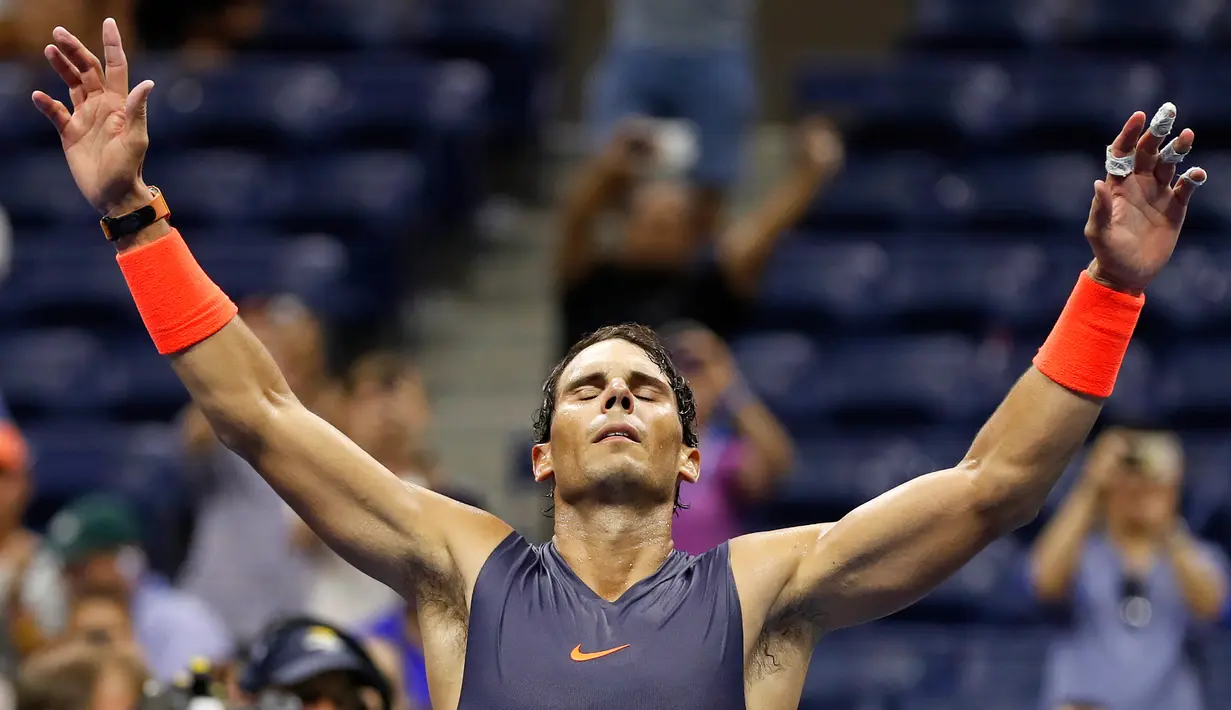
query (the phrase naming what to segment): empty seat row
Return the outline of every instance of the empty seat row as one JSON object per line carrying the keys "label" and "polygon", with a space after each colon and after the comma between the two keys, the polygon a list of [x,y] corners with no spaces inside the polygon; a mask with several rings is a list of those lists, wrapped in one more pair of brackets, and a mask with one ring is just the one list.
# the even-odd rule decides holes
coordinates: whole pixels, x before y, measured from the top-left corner
{"label": "empty seat row", "polygon": [[[1187,54],[1172,63],[1114,59],[1094,55],[1063,53],[1025,59],[907,56],[886,63],[852,64],[827,60],[805,64],[797,76],[796,96],[802,110],[842,109],[854,115],[856,125],[893,123],[908,131],[912,125],[941,126],[952,131],[936,134],[934,147],[960,152],[964,146],[944,142],[956,133],[970,139],[1005,141],[1028,130],[1036,139],[1050,131],[1048,138],[1062,144],[1073,133],[1071,128],[1082,127],[1104,132],[1109,142],[1132,110],[1151,112],[1167,99],[1179,107],[1181,125],[1216,128],[1231,112],[1231,71],[1224,60],[1200,61]],[[912,138],[926,140],[926,133],[911,132]]]}
{"label": "empty seat row", "polygon": [[[952,335],[814,339],[798,333],[782,332],[749,336],[736,343],[735,351],[746,376],[774,410],[790,421],[824,421],[830,418],[899,416],[926,421],[963,421],[987,416],[1029,364],[1039,342],[1013,344],[1000,339],[978,340]],[[1153,354],[1141,343],[1131,346],[1114,393],[1107,405],[1108,415],[1147,422],[1167,417],[1226,417],[1231,399],[1231,344],[1223,341],[1189,343],[1173,352]]]}
{"label": "empty seat row", "polygon": [[1231,9],[1222,0],[1180,0],[1166,7],[1143,0],[1091,0],[1079,3],[1012,0],[990,4],[974,0],[916,0],[910,34],[916,46],[940,48],[1003,47],[1015,43],[1025,46],[1043,46],[1076,43],[1096,43],[1109,49],[1120,49],[1126,41],[1148,38],[1152,44],[1189,45],[1215,42],[1224,43],[1231,38]]}
{"label": "empty seat row", "polygon": [[[961,461],[978,430],[976,422],[964,427],[888,428],[836,432],[825,426],[798,429],[797,465],[782,482],[776,498],[803,507],[819,505],[848,506],[859,504],[920,475],[953,467]],[[1202,523],[1210,514],[1209,501],[1230,501],[1231,485],[1226,473],[1231,470],[1231,442],[1217,434],[1194,431],[1181,433],[1186,454],[1185,487],[1190,494],[1188,508],[1195,517],[1194,523]],[[1048,501],[1048,511],[1059,505],[1084,464],[1084,452],[1073,461],[1065,478]]]}
{"label": "empty seat row", "polygon": [[[114,250],[87,226],[77,230],[38,232],[39,239],[19,239],[10,274],[0,285],[0,328],[45,325],[52,322],[106,329],[141,327],[126,284],[114,262]],[[357,315],[365,295],[380,288],[381,272],[366,272],[362,279],[351,278],[351,255],[344,244],[324,234],[295,236],[248,230],[225,231],[185,230],[185,238],[207,272],[234,300],[267,293],[292,293],[310,302],[327,317],[345,318]]]}
{"label": "empty seat row", "polygon": [[[1006,231],[1070,230],[1078,238],[1088,216],[1094,181],[1105,176],[1102,142],[1081,153],[1027,154],[1010,153],[961,162],[920,151],[871,152],[848,164],[834,182],[823,189],[804,220],[805,228],[817,230],[892,229],[913,232],[930,229],[954,229]],[[1210,180],[1202,199],[1194,200],[1187,225],[1194,231],[1225,228],[1231,221],[1231,189]],[[1231,154],[1207,151],[1200,154],[1200,165],[1216,176],[1231,168]]]}
{"label": "empty seat row", "polygon": [[[489,101],[490,82],[487,70],[475,62],[427,60],[399,55],[333,60],[275,60],[255,55],[216,67],[196,70],[169,58],[152,57],[133,66],[134,75],[153,79],[158,84],[150,99],[152,144],[166,148],[203,139],[260,142],[282,141],[292,146],[306,142],[335,144],[349,139],[362,140],[374,135],[395,146],[414,147],[450,134],[477,134],[482,130]],[[12,64],[0,64],[0,114],[14,118],[0,132],[0,139],[23,144],[27,138],[54,140],[54,134],[29,103],[29,89],[36,85],[58,94],[60,83],[53,74]]]}
{"label": "empty seat row", "polygon": [[[365,229],[383,228],[408,230],[422,208],[420,197],[424,179],[421,163],[408,153],[381,151],[317,156],[309,160],[272,161],[256,154],[230,151],[164,152],[153,151],[144,170],[147,180],[163,189],[178,223],[231,225],[259,223],[294,222],[309,226],[323,223],[352,225],[352,232],[362,234]],[[10,156],[0,168],[0,200],[15,224],[67,224],[89,228],[99,217],[77,191],[62,155],[49,152]]]}
{"label": "empty seat row", "polygon": [[[958,327],[969,321],[985,326],[1048,328],[1054,322],[1077,277],[1092,257],[1079,232],[1062,236],[966,235],[917,233],[908,239],[893,235],[828,235],[824,233],[799,233],[788,236],[771,257],[760,292],[761,328],[781,324],[812,331],[908,328],[921,317],[929,327]],[[1224,330],[1231,326],[1231,248],[1211,248],[1182,242],[1171,262],[1150,287],[1150,304],[1144,316],[1147,343],[1154,332]]]}

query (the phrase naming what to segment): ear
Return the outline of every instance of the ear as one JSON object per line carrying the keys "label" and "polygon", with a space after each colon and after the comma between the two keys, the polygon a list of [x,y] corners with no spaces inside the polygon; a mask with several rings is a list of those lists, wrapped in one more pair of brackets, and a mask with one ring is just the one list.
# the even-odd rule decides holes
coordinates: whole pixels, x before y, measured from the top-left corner
{"label": "ear", "polygon": [[682,447],[680,455],[679,468],[679,477],[689,483],[695,483],[699,480],[701,456],[699,449],[690,447]]}
{"label": "ear", "polygon": [[551,452],[550,443],[536,444],[532,449],[532,465],[533,475],[535,482],[542,482],[550,478],[554,477],[554,467]]}

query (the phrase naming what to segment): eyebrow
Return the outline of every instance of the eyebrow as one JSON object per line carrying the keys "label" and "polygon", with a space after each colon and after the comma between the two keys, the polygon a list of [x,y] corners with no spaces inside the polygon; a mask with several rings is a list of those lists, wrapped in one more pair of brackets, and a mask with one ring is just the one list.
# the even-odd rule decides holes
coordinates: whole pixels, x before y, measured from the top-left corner
{"label": "eyebrow", "polygon": [[[633,369],[627,378],[629,387],[646,386],[653,386],[665,390],[670,390],[669,384],[661,377],[638,369]],[[595,372],[579,376],[571,380],[562,388],[561,392],[569,392],[584,386],[592,386],[601,387],[606,384],[607,378],[604,372]]]}

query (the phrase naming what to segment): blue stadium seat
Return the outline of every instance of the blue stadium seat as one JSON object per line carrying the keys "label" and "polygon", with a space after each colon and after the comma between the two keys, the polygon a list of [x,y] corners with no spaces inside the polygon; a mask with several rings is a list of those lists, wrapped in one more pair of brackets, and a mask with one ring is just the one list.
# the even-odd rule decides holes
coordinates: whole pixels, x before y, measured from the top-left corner
{"label": "blue stadium seat", "polygon": [[1105,175],[1099,155],[1060,154],[1040,157],[1028,156],[1005,156],[991,162],[972,166],[966,173],[966,180],[974,192],[974,211],[980,221],[1001,227],[1015,228],[1064,227],[1075,230],[1085,223],[1093,194],[1092,182]]}
{"label": "blue stadium seat", "polygon": [[276,179],[265,159],[256,154],[225,150],[191,152],[151,157],[145,169],[149,181],[163,189],[167,196],[177,225],[239,225],[266,222],[277,217],[280,210],[286,206],[285,185]]}
{"label": "blue stadium seat", "polygon": [[114,249],[88,224],[62,234],[40,230],[39,239],[19,240],[15,251],[11,275],[0,286],[0,320],[27,325],[46,325],[51,322],[65,321],[97,327],[139,327],[139,320],[126,285],[114,261]]}
{"label": "blue stadium seat", "polygon": [[337,226],[349,229],[349,234],[340,234],[344,239],[356,234],[361,235],[372,230],[396,230],[404,234],[410,230],[421,208],[419,197],[423,181],[422,170],[418,161],[407,152],[379,151],[335,155],[306,164],[288,165],[285,179],[296,181],[294,218],[310,228]]}
{"label": "blue stadium seat", "polygon": [[107,360],[100,364],[99,371],[105,367],[120,384],[120,394],[112,404],[114,414],[131,421],[158,420],[169,420],[188,402],[188,394],[172,369],[169,361],[159,354],[147,338],[109,344]]}
{"label": "blue stadium seat", "polygon": [[1231,343],[1222,341],[1213,343],[1190,343],[1168,356],[1160,386],[1161,405],[1167,416],[1199,416],[1211,414],[1225,415],[1231,394]]}
{"label": "blue stadium seat", "polygon": [[112,491],[142,492],[151,489],[175,490],[179,487],[164,474],[180,456],[179,432],[171,425],[146,423],[135,427],[97,421],[60,420],[25,428],[34,457],[34,471],[37,494],[42,498],[66,501],[87,493],[105,490]]}
{"label": "blue stadium seat", "polygon": [[16,334],[0,342],[0,387],[12,408],[49,412],[96,412],[112,403],[123,388],[123,383],[102,345],[87,330],[57,329]]}
{"label": "blue stadium seat", "polygon": [[1159,66],[1143,61],[1108,60],[1094,55],[1075,54],[1071,55],[1055,55],[1045,61],[1035,60],[1027,61],[1014,71],[1016,96],[1023,121],[1043,132],[1061,132],[1077,127],[1092,128],[1106,135],[1108,142],[1116,135],[1129,115],[1136,110],[1151,112],[1167,98],[1165,77]]}
{"label": "blue stadium seat", "polygon": [[[1231,226],[1231,204],[1227,204],[1231,197],[1231,188],[1219,181],[1216,176],[1227,174],[1231,167],[1231,154],[1225,152],[1211,153],[1207,152],[1194,152],[1193,157],[1179,166],[1181,171],[1193,166],[1201,166],[1209,171],[1211,178],[1203,188],[1201,199],[1192,200],[1185,227],[1223,232]],[[1213,131],[1198,128],[1203,134],[1194,150],[1199,151],[1202,138],[1208,138]],[[1183,125],[1189,125],[1186,120]],[[1212,188],[1207,192],[1206,187]]]}
{"label": "blue stadium seat", "polygon": [[0,200],[16,226],[58,224],[83,226],[96,225],[99,215],[85,200],[77,189],[62,152],[58,150],[42,152],[7,155],[0,169]]}
{"label": "blue stadium seat", "polygon": [[775,497],[807,505],[811,503],[854,506],[871,499],[896,486],[926,473],[954,466],[960,461],[970,443],[970,436],[947,429],[905,429],[891,432],[835,433],[824,430],[798,440],[797,466],[779,485]]}
{"label": "blue stadium seat", "polygon": [[929,418],[963,418],[986,413],[988,402],[982,380],[988,376],[981,372],[972,343],[961,338],[944,336],[929,336],[918,338],[888,338],[851,343],[827,349],[829,353],[821,358],[823,389],[826,403],[831,411],[880,412],[908,413]]}
{"label": "blue stadium seat", "polygon": [[1041,44],[1055,41],[1061,29],[1063,16],[1057,4],[1017,0],[1013,2],[986,3],[975,0],[916,0],[911,35],[915,45],[923,47],[947,48],[989,48],[1002,49],[1020,44]]}
{"label": "blue stadium seat", "polygon": [[894,124],[906,128],[919,123],[952,129],[968,138],[998,138],[1016,127],[1017,113],[1014,106],[1012,76],[1001,64],[966,60],[926,59],[917,57],[883,68],[850,68],[840,65],[815,65],[805,70],[799,81],[800,103],[805,110],[838,106],[854,109],[861,123]]}
{"label": "blue stadium seat", "polygon": [[789,238],[776,248],[766,271],[759,294],[759,305],[766,319],[773,320],[784,314],[793,313],[806,317],[828,316],[844,323],[868,323],[884,313],[882,289],[890,270],[890,258],[884,247],[872,241],[808,241],[801,235]]}
{"label": "blue stadium seat", "polygon": [[943,181],[940,163],[933,157],[923,153],[901,153],[888,156],[878,156],[848,163],[832,185],[823,191],[804,220],[806,227],[820,231],[840,227],[856,226],[862,229],[872,227],[913,228],[959,221],[965,206],[962,193],[952,194]]}
{"label": "blue stadium seat", "polygon": [[310,50],[359,49],[368,50],[395,47],[409,35],[415,6],[393,0],[280,0],[269,4],[259,41],[261,45],[274,50]]}
{"label": "blue stadium seat", "polygon": [[[1163,318],[1168,326],[1182,332],[1225,329],[1231,322],[1231,249],[1214,250],[1198,246],[1185,246],[1182,241],[1168,265],[1150,285],[1150,309]],[[1221,198],[1217,197],[1210,202],[1221,203]]]}
{"label": "blue stadium seat", "polygon": [[[13,151],[26,148],[33,143],[56,143],[55,131],[47,121],[33,106],[30,99],[31,90],[36,82],[36,73],[31,71],[28,66],[15,62],[0,62],[0,143],[7,157]],[[52,89],[60,84],[58,80],[41,87],[59,97],[59,93]]]}

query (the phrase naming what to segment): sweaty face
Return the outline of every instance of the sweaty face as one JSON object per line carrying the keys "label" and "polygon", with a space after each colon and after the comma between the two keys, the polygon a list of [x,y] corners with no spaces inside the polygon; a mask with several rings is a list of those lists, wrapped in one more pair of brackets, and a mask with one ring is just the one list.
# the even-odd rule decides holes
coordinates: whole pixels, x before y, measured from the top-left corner
{"label": "sweaty face", "polygon": [[550,442],[534,447],[535,478],[542,481],[554,475],[556,500],[567,503],[587,501],[620,504],[672,504],[678,480],[695,481],[699,462],[698,451],[685,446],[674,394],[661,369],[637,346],[622,340],[608,340],[584,349],[565,369],[559,381]]}

